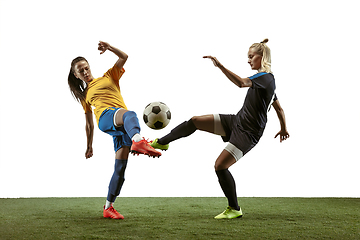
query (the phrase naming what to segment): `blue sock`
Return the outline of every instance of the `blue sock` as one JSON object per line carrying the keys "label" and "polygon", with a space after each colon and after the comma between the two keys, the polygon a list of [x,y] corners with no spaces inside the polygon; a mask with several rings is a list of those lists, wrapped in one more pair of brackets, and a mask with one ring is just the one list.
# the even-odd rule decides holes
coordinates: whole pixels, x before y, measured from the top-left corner
{"label": "blue sock", "polygon": [[115,202],[116,197],[120,194],[120,191],[125,180],[125,179],[124,175],[127,164],[127,159],[124,160],[120,159],[116,159],[115,162],[114,172],[109,185],[109,189],[107,199],[110,202]]}
{"label": "blue sock", "polygon": [[139,121],[135,112],[131,111],[127,111],[129,112],[125,112],[123,115],[124,128],[129,137],[132,138],[135,134],[139,134],[140,132],[140,128]]}

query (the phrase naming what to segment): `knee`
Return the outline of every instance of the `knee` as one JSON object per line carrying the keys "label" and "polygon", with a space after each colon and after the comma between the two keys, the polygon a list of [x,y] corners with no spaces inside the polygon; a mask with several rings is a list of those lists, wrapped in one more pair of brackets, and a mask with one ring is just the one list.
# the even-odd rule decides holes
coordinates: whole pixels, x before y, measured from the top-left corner
{"label": "knee", "polygon": [[118,149],[115,153],[115,159],[122,160],[127,160],[130,152],[130,147],[126,146],[121,146],[120,149]]}
{"label": "knee", "polygon": [[221,170],[228,169],[228,167],[224,164],[220,164],[222,163],[215,162],[214,168],[216,172]]}
{"label": "knee", "polygon": [[126,111],[123,115],[123,121],[125,121],[125,118],[135,118],[133,117],[137,118],[137,114],[133,111]]}
{"label": "knee", "polygon": [[133,111],[127,111],[123,116],[123,123],[126,134],[131,138],[136,134],[139,134],[141,130],[139,120],[137,117],[136,113]]}
{"label": "knee", "polygon": [[215,163],[215,167],[214,165],[215,171],[219,171],[222,170],[227,169],[233,165],[235,162],[236,164],[236,160],[227,150],[223,150],[223,151],[218,158]]}
{"label": "knee", "polygon": [[197,122],[200,120],[201,116],[193,116],[191,119],[192,121]]}
{"label": "knee", "polygon": [[193,116],[190,120],[195,126],[197,129],[199,124],[200,118],[199,116],[198,116]]}

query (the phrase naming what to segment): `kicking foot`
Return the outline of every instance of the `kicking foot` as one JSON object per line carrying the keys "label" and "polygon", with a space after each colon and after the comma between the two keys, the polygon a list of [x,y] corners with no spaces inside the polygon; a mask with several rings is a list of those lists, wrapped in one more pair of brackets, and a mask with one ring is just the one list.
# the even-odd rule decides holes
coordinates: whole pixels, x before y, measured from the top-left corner
{"label": "kicking foot", "polygon": [[218,215],[213,218],[218,219],[228,219],[241,218],[242,216],[242,212],[241,207],[239,211],[238,211],[235,209],[229,206],[225,211]]}
{"label": "kicking foot", "polygon": [[104,209],[103,214],[104,218],[119,219],[124,219],[124,216],[117,212],[112,206],[107,209],[106,210],[104,205]]}
{"label": "kicking foot", "polygon": [[161,155],[161,153],[157,151],[144,139],[138,142],[133,141],[131,148],[131,152],[133,155],[138,154],[136,155],[142,154],[147,155],[150,157],[160,157]]}
{"label": "kicking foot", "polygon": [[151,141],[150,146],[151,146],[155,149],[159,149],[163,151],[164,151],[168,150],[169,146],[169,144],[163,145],[158,143],[158,138],[157,138],[153,141]]}

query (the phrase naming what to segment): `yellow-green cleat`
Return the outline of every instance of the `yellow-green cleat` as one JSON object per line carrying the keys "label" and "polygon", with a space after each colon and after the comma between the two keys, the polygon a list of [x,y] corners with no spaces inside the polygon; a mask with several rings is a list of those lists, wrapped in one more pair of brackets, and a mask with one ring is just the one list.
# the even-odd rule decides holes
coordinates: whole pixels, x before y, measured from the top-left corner
{"label": "yellow-green cleat", "polygon": [[235,209],[229,206],[225,211],[218,215],[213,218],[218,219],[228,219],[241,218],[243,214],[242,213],[241,207],[239,211],[238,211]]}
{"label": "yellow-green cleat", "polygon": [[155,139],[155,140],[150,143],[150,147],[151,146],[155,149],[159,149],[164,151],[168,150],[169,146],[169,144],[163,145],[158,143],[158,138]]}

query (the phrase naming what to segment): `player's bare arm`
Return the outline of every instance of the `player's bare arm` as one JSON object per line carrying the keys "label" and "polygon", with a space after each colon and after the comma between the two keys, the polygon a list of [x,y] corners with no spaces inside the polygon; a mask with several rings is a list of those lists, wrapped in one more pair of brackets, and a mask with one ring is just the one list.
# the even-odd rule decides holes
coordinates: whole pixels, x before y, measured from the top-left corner
{"label": "player's bare arm", "polygon": [[99,53],[102,54],[107,50],[111,51],[112,52],[118,56],[119,58],[116,63],[116,64],[120,69],[123,68],[124,65],[127,60],[128,56],[128,55],[119,49],[114,47],[109,44],[105,42],[100,41],[98,45],[98,50],[102,52]]}
{"label": "player's bare arm", "polygon": [[230,81],[231,81],[236,85],[241,88],[246,87],[251,87],[252,85],[252,81],[248,78],[242,78],[237,75],[226,68],[218,61],[216,57],[209,56],[205,56],[202,58],[209,58],[213,61],[214,65],[220,69],[227,77]]}
{"label": "player's bare arm", "polygon": [[281,106],[278,100],[276,100],[272,105],[274,108],[276,112],[280,123],[281,129],[275,136],[275,138],[278,136],[280,136],[280,141],[281,143],[284,139],[285,140],[290,137],[290,136],[287,130],[285,116],[284,111]]}
{"label": "player's bare arm", "polygon": [[87,147],[86,151],[85,156],[87,159],[93,156],[93,151],[92,146],[94,130],[94,126],[92,112],[87,112],[86,114],[85,112],[86,124],[86,128],[85,126],[86,131],[87,141]]}

